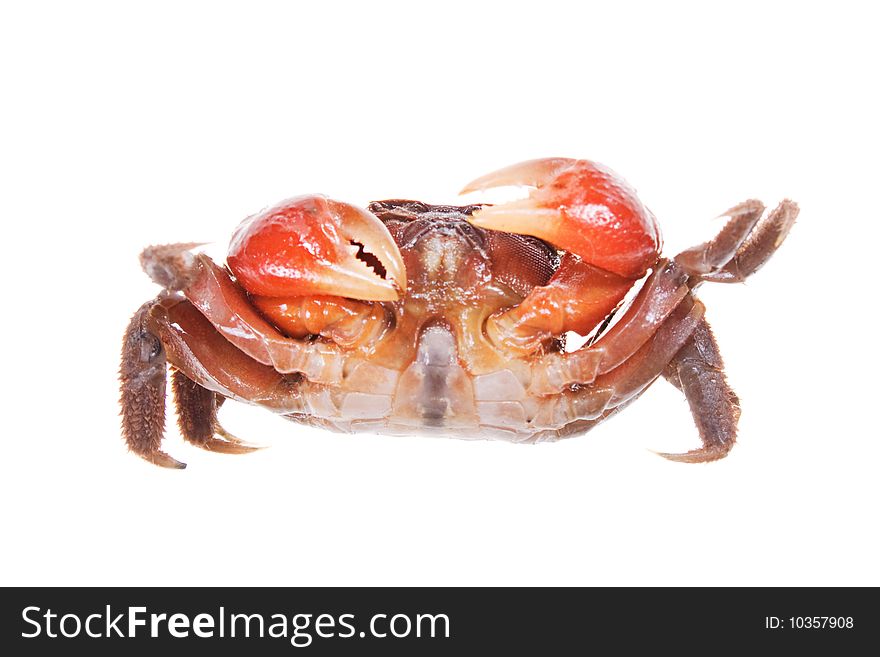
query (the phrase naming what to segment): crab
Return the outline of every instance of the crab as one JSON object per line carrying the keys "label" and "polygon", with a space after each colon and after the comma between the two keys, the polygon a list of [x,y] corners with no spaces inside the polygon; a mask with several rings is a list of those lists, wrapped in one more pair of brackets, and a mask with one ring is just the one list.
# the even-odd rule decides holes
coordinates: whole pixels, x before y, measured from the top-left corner
{"label": "crab", "polygon": [[[514,185],[532,187],[527,198],[498,205],[433,205],[407,200],[374,201],[366,210],[319,195],[295,196],[245,219],[233,233],[224,267],[188,243],[148,247],[141,255],[142,268],[163,291],[136,311],[124,335],[120,376],[123,437],[132,452],[157,465],[180,469],[186,466],[163,450],[168,369],[182,437],[193,445],[216,452],[242,454],[258,448],[229,434],[218,422],[218,409],[227,398],[260,406],[292,421],[342,432],[428,433],[465,438],[498,438],[527,444],[579,435],[624,409],[661,376],[681,391],[688,401],[702,445],[688,452],[660,454],[673,462],[706,462],[724,458],[735,444],[740,405],[726,378],[720,353],[695,290],[704,282],[734,283],[745,280],[765,263],[785,239],[799,212],[796,204],[786,199],[768,214],[760,201],[747,200],[724,213],[728,220],[715,238],[668,258],[661,255],[661,236],[656,220],[624,180],[608,168],[588,160],[549,158],[520,163],[484,176],[467,185],[462,193]],[[566,348],[566,336],[587,337],[579,348]]]}

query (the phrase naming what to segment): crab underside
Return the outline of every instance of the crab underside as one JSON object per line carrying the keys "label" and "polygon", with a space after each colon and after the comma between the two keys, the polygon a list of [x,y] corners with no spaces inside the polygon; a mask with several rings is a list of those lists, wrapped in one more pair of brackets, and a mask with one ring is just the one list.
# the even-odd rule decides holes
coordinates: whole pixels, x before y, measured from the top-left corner
{"label": "crab underside", "polygon": [[[728,222],[714,239],[669,258],[661,257],[659,230],[653,217],[621,178],[593,162],[554,158],[515,165],[475,181],[465,191],[522,183],[536,187],[528,199],[498,206],[435,206],[401,199],[372,203],[367,211],[320,196],[296,197],[246,219],[234,233],[225,268],[186,244],[150,247],[141,254],[142,267],[164,289],[135,313],[124,336],[120,379],[123,434],[130,449],[150,462],[167,467],[185,467],[163,451],[168,366],[181,434],[188,442],[213,451],[242,454],[256,448],[228,434],[217,421],[217,411],[226,398],[262,406],[289,419],[334,430],[409,434],[429,431],[462,438],[500,438],[518,442],[553,440],[580,434],[626,407],[661,375],[682,391],[688,400],[703,446],[683,454],[662,454],[673,461],[701,462],[724,458],[735,442],[740,403],[727,383],[719,350],[694,291],[703,281],[740,282],[760,268],[784,240],[797,215],[797,205],[787,200],[767,214],[759,201],[747,201],[727,211]],[[565,351],[565,335],[570,332],[592,336],[581,348]]]}

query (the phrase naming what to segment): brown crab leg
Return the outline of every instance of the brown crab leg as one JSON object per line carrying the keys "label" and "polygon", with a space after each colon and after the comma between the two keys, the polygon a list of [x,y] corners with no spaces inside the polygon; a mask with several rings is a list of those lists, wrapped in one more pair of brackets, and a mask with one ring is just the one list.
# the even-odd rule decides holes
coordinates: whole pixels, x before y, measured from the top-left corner
{"label": "brown crab leg", "polygon": [[675,262],[661,260],[647,280],[631,305],[616,324],[595,343],[570,353],[550,353],[538,360],[533,367],[533,376],[530,388],[531,394],[544,395],[557,393],[574,384],[586,384],[594,381],[597,376],[612,370],[638,351],[654,334],[657,329],[688,294],[687,275]]}
{"label": "brown crab leg", "polygon": [[596,381],[596,385],[613,387],[615,392],[609,405],[617,406],[638,394],[662,374],[665,367],[692,335],[705,313],[705,307],[700,300],[689,294],[675,309],[657,331],[653,339],[648,342],[632,357],[606,374],[599,376]]}
{"label": "brown crab leg", "polygon": [[206,449],[228,453],[245,453],[258,448],[242,442],[227,432],[217,423],[216,414],[224,395],[269,406],[283,412],[296,412],[300,409],[298,393],[299,375],[285,375],[255,361],[226,341],[190,303],[180,298],[164,297],[145,303],[134,315],[124,335],[120,376],[123,437],[131,450],[149,462],[168,468],[187,467],[161,450],[161,444],[164,437],[166,394],[166,369],[169,363],[177,369],[172,379],[181,431],[186,440]]}
{"label": "brown crab leg", "polygon": [[784,241],[792,227],[799,213],[799,206],[791,200],[784,200],[770,213],[760,220],[730,260],[716,271],[701,275],[702,280],[714,282],[733,283],[742,282],[762,267]]}
{"label": "brown crab leg", "polygon": [[740,409],[738,397],[727,383],[720,351],[708,324],[704,318],[698,325],[689,339],[663,372],[665,378],[682,391],[686,396],[703,444],[702,448],[679,454],[660,453],[666,458],[675,461],[692,463],[713,461],[725,457],[735,443],[737,426],[740,415]]}
{"label": "brown crab leg", "polygon": [[248,444],[225,431],[219,423],[217,417],[217,412],[225,398],[220,395],[201,386],[188,378],[179,370],[173,370],[171,379],[178,419],[178,424],[181,434],[186,441],[201,448],[211,451],[234,454],[247,453],[261,448]]}
{"label": "brown crab leg", "polygon": [[154,464],[171,468],[184,468],[185,464],[178,461],[161,450],[161,443],[164,436],[166,396],[166,352],[160,339],[149,327],[149,314],[156,301],[150,301],[141,306],[131,319],[124,335],[120,371],[121,409],[123,437],[131,451]]}
{"label": "brown crab leg", "polygon": [[223,396],[270,408],[280,413],[302,412],[302,406],[298,391],[301,376],[297,374],[282,374],[270,366],[258,362],[234,346],[187,300],[171,297],[162,299],[150,309],[150,330],[161,339],[166,351],[168,362],[200,386]]}
{"label": "brown crab leg", "polygon": [[676,256],[675,261],[692,276],[700,276],[714,272],[732,259],[761,217],[765,208],[764,204],[757,200],[748,200],[723,213],[730,219],[718,234],[712,240],[686,250]]}
{"label": "brown crab leg", "polygon": [[656,328],[669,314],[687,293],[689,275],[691,288],[699,281],[739,282],[744,280],[766,262],[782,242],[793,224],[798,212],[797,204],[785,200],[772,212],[761,219],[764,207],[759,201],[746,201],[725,213],[732,218],[715,239],[685,251],[672,261],[661,260],[624,316],[594,344],[567,354],[552,353],[541,358],[533,369],[534,374],[530,387],[531,394],[544,395],[556,393],[574,384],[585,384],[622,363],[649,339]]}
{"label": "brown crab leg", "polygon": [[654,339],[648,342],[623,364],[596,379],[591,385],[575,390],[562,393],[564,402],[569,404],[569,413],[572,420],[589,420],[597,418],[611,408],[622,405],[638,395],[663,373],[665,367],[687,341],[700,322],[705,310],[703,303],[689,295],[656,331]]}

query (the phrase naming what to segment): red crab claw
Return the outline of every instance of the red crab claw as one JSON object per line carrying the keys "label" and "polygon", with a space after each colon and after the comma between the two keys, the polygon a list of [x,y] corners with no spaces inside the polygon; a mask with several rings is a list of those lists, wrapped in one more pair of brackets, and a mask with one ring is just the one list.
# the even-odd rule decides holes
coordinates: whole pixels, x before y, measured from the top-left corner
{"label": "red crab claw", "polygon": [[462,193],[509,185],[526,185],[536,187],[527,199],[483,208],[473,214],[471,221],[474,225],[490,229],[535,236],[578,256],[587,263],[626,278],[639,278],[656,260],[660,245],[660,234],[654,217],[639,200],[631,187],[611,170],[591,161],[565,158],[546,158],[519,163],[478,178],[467,185]]}
{"label": "red crab claw", "polygon": [[227,263],[242,286],[251,294],[274,297],[292,297],[310,295],[332,295],[371,301],[396,301],[406,289],[406,271],[400,252],[389,232],[378,218],[363,209],[316,194],[289,199],[244,220],[235,231],[228,250]]}

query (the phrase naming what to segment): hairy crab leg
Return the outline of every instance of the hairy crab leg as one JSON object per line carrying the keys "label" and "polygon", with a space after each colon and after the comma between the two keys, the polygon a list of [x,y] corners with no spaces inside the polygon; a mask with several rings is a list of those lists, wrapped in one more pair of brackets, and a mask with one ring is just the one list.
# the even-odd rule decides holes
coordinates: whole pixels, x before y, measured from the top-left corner
{"label": "hairy crab leg", "polygon": [[169,364],[177,369],[172,380],[181,431],[186,440],[203,448],[226,453],[245,453],[258,448],[239,440],[224,430],[216,420],[216,412],[224,396],[272,407],[281,412],[301,411],[297,390],[301,376],[280,374],[271,367],[256,362],[224,339],[190,303],[180,298],[163,297],[144,304],[134,315],[125,333],[120,371],[120,381],[123,436],[131,451],[154,464],[171,468],[185,468],[185,464],[170,456],[161,449],[165,426],[167,368]]}
{"label": "hairy crab leg", "polygon": [[123,341],[120,371],[120,397],[123,437],[130,450],[151,463],[168,468],[183,468],[186,466],[160,449],[164,435],[166,399],[166,353],[161,340],[150,328],[150,312],[156,301],[150,301],[141,306],[134,314],[126,330]]}
{"label": "hairy crab leg", "polygon": [[764,204],[757,200],[748,200],[727,211],[724,216],[731,218],[718,234],[709,241],[681,252],[675,257],[675,261],[692,276],[700,276],[714,272],[732,259],[761,217],[765,208]]}
{"label": "hairy crab leg", "polygon": [[679,454],[660,453],[666,458],[675,461],[693,463],[713,461],[725,457],[735,443],[737,426],[740,415],[739,399],[727,382],[719,349],[708,323],[703,319],[684,346],[670,362],[664,372],[664,377],[683,392],[687,399],[702,442],[702,448]]}
{"label": "hairy crab leg", "polygon": [[575,384],[587,384],[593,382],[597,376],[612,370],[632,356],[645,344],[688,294],[687,275],[674,261],[661,260],[646,281],[631,305],[616,324],[593,344],[569,353],[548,353],[534,363],[529,391],[536,395],[545,395],[558,393]]}
{"label": "hairy crab leg", "polygon": [[760,220],[730,260],[716,270],[701,276],[702,280],[714,282],[735,283],[744,281],[764,265],[787,237],[799,213],[799,206],[791,200],[784,200],[770,213]]}
{"label": "hairy crab leg", "polygon": [[226,431],[218,422],[217,413],[225,398],[220,395],[197,384],[176,368],[171,375],[171,379],[178,419],[178,426],[183,437],[189,443],[210,451],[233,454],[247,453],[261,448],[260,447],[246,443]]}

